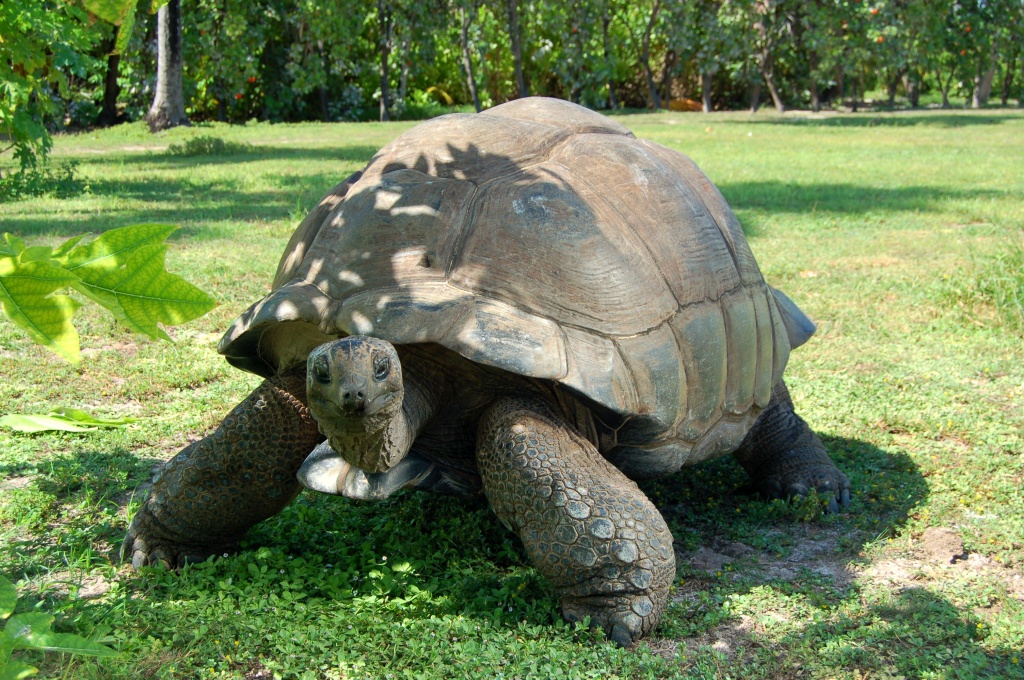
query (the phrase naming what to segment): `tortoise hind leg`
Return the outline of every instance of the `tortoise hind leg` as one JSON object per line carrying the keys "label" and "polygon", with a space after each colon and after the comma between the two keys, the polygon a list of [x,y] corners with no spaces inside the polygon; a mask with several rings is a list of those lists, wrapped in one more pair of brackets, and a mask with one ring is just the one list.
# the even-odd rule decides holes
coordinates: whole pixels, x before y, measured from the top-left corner
{"label": "tortoise hind leg", "polygon": [[182,450],[158,473],[149,496],[133,519],[121,548],[121,560],[130,560],[134,568],[150,565],[177,568],[188,562],[200,561],[212,554],[233,551],[244,534],[253,525],[281,511],[302,489],[295,475],[306,456],[323,437],[305,403],[305,371],[296,371],[267,379],[225,418],[214,433]]}
{"label": "tortoise hind leg", "polygon": [[596,448],[541,401],[531,398],[505,398],[493,405],[481,419],[478,436],[478,460],[486,495],[499,519],[520,536],[534,565],[558,590],[565,619],[576,622],[589,615],[593,626],[603,628],[612,640],[624,647],[650,632],[660,620],[676,570],[671,535],[659,512],[631,480],[600,456]]}
{"label": "tortoise hind leg", "polygon": [[806,496],[812,488],[829,498],[829,510],[836,513],[840,504],[846,506],[850,501],[850,482],[831,460],[822,443],[800,416],[796,414],[788,390],[780,380],[774,388],[769,405],[761,414],[734,455],[750,476],[755,489],[771,499]]}

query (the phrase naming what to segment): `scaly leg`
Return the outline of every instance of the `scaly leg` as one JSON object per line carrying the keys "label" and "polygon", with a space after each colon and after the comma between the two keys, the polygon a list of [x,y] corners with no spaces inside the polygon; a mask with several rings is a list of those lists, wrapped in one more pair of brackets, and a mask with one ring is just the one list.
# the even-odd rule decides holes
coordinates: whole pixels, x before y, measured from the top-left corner
{"label": "scaly leg", "polygon": [[750,476],[756,489],[770,498],[798,497],[807,495],[812,487],[829,498],[829,510],[836,513],[840,504],[846,506],[850,501],[850,483],[846,476],[838,470],[828,455],[821,441],[795,412],[788,390],[780,380],[773,390],[772,398],[734,455]]}
{"label": "scaly leg", "polygon": [[650,632],[659,623],[676,570],[671,534],[658,511],[632,481],[602,457],[593,445],[537,398],[503,398],[487,411],[481,421],[478,437],[478,460],[486,494],[498,518],[521,537],[535,566],[559,590],[564,618],[574,622],[590,615],[592,625],[602,628],[614,642],[624,647]]}
{"label": "scaly leg", "polygon": [[304,459],[323,437],[306,405],[305,370],[272,377],[265,381],[227,416],[214,433],[182,450],[157,475],[149,496],[133,520],[121,548],[121,560],[131,559],[134,568],[154,564],[176,569],[187,562],[202,561],[212,554],[233,550],[250,527],[282,510],[301,490],[296,473]]}

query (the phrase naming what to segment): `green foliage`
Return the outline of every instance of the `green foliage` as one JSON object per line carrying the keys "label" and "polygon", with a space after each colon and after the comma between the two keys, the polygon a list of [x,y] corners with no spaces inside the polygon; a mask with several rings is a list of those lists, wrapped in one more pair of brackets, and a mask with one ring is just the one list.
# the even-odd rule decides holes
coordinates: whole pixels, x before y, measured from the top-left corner
{"label": "green foliage", "polygon": [[185,157],[206,156],[222,156],[252,153],[256,150],[252,144],[227,141],[220,138],[206,135],[202,135],[188,139],[182,143],[170,144],[167,150],[168,155]]}
{"label": "green foliage", "polygon": [[31,167],[0,176],[0,204],[30,197],[49,196],[56,198],[67,198],[81,193],[85,187],[78,175],[78,161],[68,161],[55,166],[51,164],[44,167]]}
{"label": "green foliage", "polygon": [[11,0],[0,4],[0,34],[2,38],[3,56],[0,63],[0,139],[8,140],[22,171],[35,167],[37,157],[46,157],[52,145],[45,121],[57,110],[51,93],[58,93],[65,98],[70,96],[68,77],[83,77],[96,66],[87,54],[99,37],[99,31],[90,27],[86,11],[82,7],[56,0]]}
{"label": "green foliage", "polygon": [[36,675],[38,669],[26,663],[12,658],[12,652],[19,650],[49,651],[77,655],[108,657],[117,656],[117,652],[95,641],[71,633],[57,633],[51,630],[55,617],[42,612],[35,612],[12,615],[17,605],[17,593],[15,585],[0,574],[0,622],[7,621],[0,635],[0,680],[19,680]]}
{"label": "green foliage", "polygon": [[108,231],[87,244],[80,244],[82,236],[71,239],[55,250],[44,246],[26,247],[22,239],[5,233],[6,244],[0,244],[0,301],[7,316],[38,342],[76,364],[79,359],[78,333],[70,320],[81,304],[69,296],[55,293],[70,287],[104,307],[128,328],[153,338],[170,339],[158,324],[178,325],[203,315],[215,305],[213,299],[181,278],[166,271],[163,265],[167,247],[163,242],[177,227],[163,225],[136,225]]}

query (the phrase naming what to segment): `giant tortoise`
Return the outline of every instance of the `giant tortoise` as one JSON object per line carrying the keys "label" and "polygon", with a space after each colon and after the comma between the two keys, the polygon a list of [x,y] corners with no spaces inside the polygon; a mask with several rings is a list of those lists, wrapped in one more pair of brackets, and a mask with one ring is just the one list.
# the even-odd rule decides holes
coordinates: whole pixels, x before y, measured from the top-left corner
{"label": "giant tortoise", "polygon": [[185,448],[163,468],[130,528],[121,553],[135,565],[179,565],[233,549],[249,527],[277,513],[305,487],[355,498],[382,498],[403,487],[486,497],[498,518],[521,539],[531,560],[557,591],[565,618],[589,620],[623,646],[649,633],[659,622],[675,572],[674,541],[661,515],[632,480],[671,475],[684,466],[732,453],[762,491],[776,497],[825,492],[832,508],[849,501],[849,483],[794,408],[782,379],[790,350],[808,340],[815,327],[792,301],[765,283],[733,212],[706,176],[683,154],[635,137],[618,123],[565,101],[530,97],[475,114],[450,114],[416,126],[379,151],[365,168],[334,188],[298,227],[286,248],[270,293],[243,313],[221,340],[219,350],[231,364],[267,378],[211,435]]}

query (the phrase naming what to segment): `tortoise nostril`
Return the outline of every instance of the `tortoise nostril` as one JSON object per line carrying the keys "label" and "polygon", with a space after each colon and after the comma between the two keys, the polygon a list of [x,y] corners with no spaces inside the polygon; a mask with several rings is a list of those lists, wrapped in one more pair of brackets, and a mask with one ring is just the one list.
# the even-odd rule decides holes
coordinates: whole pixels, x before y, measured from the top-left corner
{"label": "tortoise nostril", "polygon": [[365,396],[363,392],[357,392],[356,394],[356,398],[362,400],[360,399],[364,399],[364,395]]}

